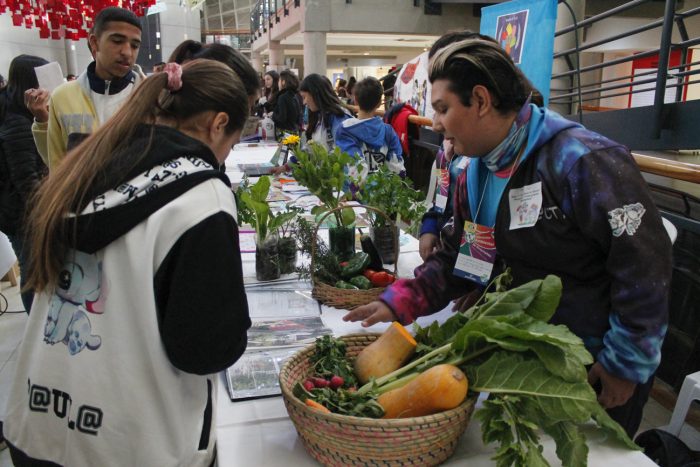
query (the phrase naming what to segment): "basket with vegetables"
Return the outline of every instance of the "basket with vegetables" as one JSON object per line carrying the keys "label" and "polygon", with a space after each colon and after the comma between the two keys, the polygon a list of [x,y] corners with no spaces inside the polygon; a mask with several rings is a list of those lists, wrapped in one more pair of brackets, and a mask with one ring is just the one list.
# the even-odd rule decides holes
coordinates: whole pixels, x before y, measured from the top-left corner
{"label": "basket with vegetables", "polygon": [[[393,403],[392,409],[397,411],[399,406],[406,408],[405,395],[386,393],[383,400],[373,391],[360,392],[352,361],[364,349],[370,349],[372,343],[378,342],[378,334],[354,334],[337,339],[327,336],[319,339],[315,345],[300,352],[285,364],[280,374],[280,385],[287,410],[307,451],[320,463],[327,466],[404,465],[435,465],[445,461],[455,450],[459,438],[466,428],[473,410],[476,398],[470,397],[448,410],[407,418],[385,418],[385,409],[381,404]],[[414,388],[404,389],[414,393],[425,393],[425,389]],[[440,402],[440,394],[426,398],[434,402]],[[466,396],[466,386],[452,392],[463,392]],[[337,358],[327,356],[329,347]],[[421,386],[429,386],[425,380]],[[461,382],[466,385],[466,377]]]}
{"label": "basket with vegetables", "polygon": [[495,291],[487,293],[468,311],[456,314],[443,323],[416,329],[415,338],[396,322],[381,336],[361,334],[336,338],[325,336],[290,359],[280,371],[280,385],[287,410],[306,448],[313,457],[324,465],[438,465],[452,454],[470,418],[477,393],[490,393],[475,415],[481,424],[483,442],[497,444],[494,459],[496,466],[547,466],[539,438],[543,432],[556,442],[556,453],[563,466],[586,466],[588,450],[582,426],[593,422],[613,439],[632,449],[639,449],[598,403],[596,394],[587,381],[586,366],[593,360],[581,341],[564,326],[547,323],[560,303],[561,281],[554,275],[505,291],[510,275],[506,272],[494,281]]}
{"label": "basket with vegetables", "polygon": [[[323,304],[340,309],[349,309],[375,301],[385,288],[396,280],[399,249],[397,237],[395,240],[394,250],[395,254],[393,271],[385,270],[379,254],[374,247],[369,236],[362,236],[361,241],[363,251],[357,252],[346,261],[339,262],[338,267],[331,271],[327,267],[320,275],[317,263],[318,230],[326,217],[348,206],[340,206],[326,212],[320,219],[315,229],[311,245],[311,274],[313,285],[312,295]],[[380,210],[369,206],[356,206],[356,208],[366,209],[386,218],[388,223],[393,226],[393,221]]]}

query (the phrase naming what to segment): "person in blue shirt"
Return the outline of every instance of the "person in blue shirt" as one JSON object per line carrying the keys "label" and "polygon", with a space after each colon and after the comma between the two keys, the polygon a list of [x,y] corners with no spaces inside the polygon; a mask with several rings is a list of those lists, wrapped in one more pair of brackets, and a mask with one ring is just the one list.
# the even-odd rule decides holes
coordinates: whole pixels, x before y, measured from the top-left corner
{"label": "person in blue shirt", "polygon": [[367,77],[357,83],[354,89],[354,94],[359,110],[357,118],[349,118],[343,121],[336,134],[336,144],[344,152],[361,159],[361,177],[378,170],[381,165],[386,165],[389,170],[404,177],[405,171],[401,143],[393,128],[379,117],[374,115],[374,111],[381,105],[383,90],[381,83],[375,77]]}
{"label": "person in blue shirt", "polygon": [[308,124],[305,133],[307,142],[312,141],[330,150],[334,149],[336,133],[342,122],[346,119],[351,117],[350,113],[345,108],[334,91],[331,82],[326,77],[313,73],[306,76],[300,84],[299,90],[305,104],[308,108],[309,112]]}

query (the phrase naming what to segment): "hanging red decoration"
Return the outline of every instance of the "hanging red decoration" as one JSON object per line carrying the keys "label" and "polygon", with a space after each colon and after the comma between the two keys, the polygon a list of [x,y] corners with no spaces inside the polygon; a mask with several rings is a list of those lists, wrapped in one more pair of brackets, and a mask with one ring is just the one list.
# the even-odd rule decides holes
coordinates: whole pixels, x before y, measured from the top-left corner
{"label": "hanging red decoration", "polygon": [[124,8],[134,12],[138,16],[143,16],[149,7],[155,4],[157,0],[0,0],[0,13],[11,13],[13,25],[19,27],[23,26],[29,29],[33,27],[38,29],[40,38],[49,38],[57,40],[65,38],[76,40],[88,37],[89,31],[92,27],[94,18],[102,9],[113,6]]}

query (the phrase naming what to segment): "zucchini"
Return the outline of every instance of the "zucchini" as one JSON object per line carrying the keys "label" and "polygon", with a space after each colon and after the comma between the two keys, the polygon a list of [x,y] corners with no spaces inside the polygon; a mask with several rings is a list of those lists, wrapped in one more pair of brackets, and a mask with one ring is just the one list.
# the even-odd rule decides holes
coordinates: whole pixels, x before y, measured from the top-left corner
{"label": "zucchini", "polygon": [[362,251],[366,253],[370,256],[370,263],[368,267],[372,269],[379,270],[383,269],[383,263],[380,255],[370,236],[368,235],[362,235],[360,240],[361,242]]}

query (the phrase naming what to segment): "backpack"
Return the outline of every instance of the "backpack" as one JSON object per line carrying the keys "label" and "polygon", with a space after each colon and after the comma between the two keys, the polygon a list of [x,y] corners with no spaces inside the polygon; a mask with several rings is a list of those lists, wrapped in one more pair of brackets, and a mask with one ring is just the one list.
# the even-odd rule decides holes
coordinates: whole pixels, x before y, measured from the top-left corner
{"label": "backpack", "polygon": [[661,467],[700,467],[700,451],[693,451],[681,440],[672,434],[660,429],[650,429],[640,434],[635,438],[635,442],[644,449],[644,454]]}

